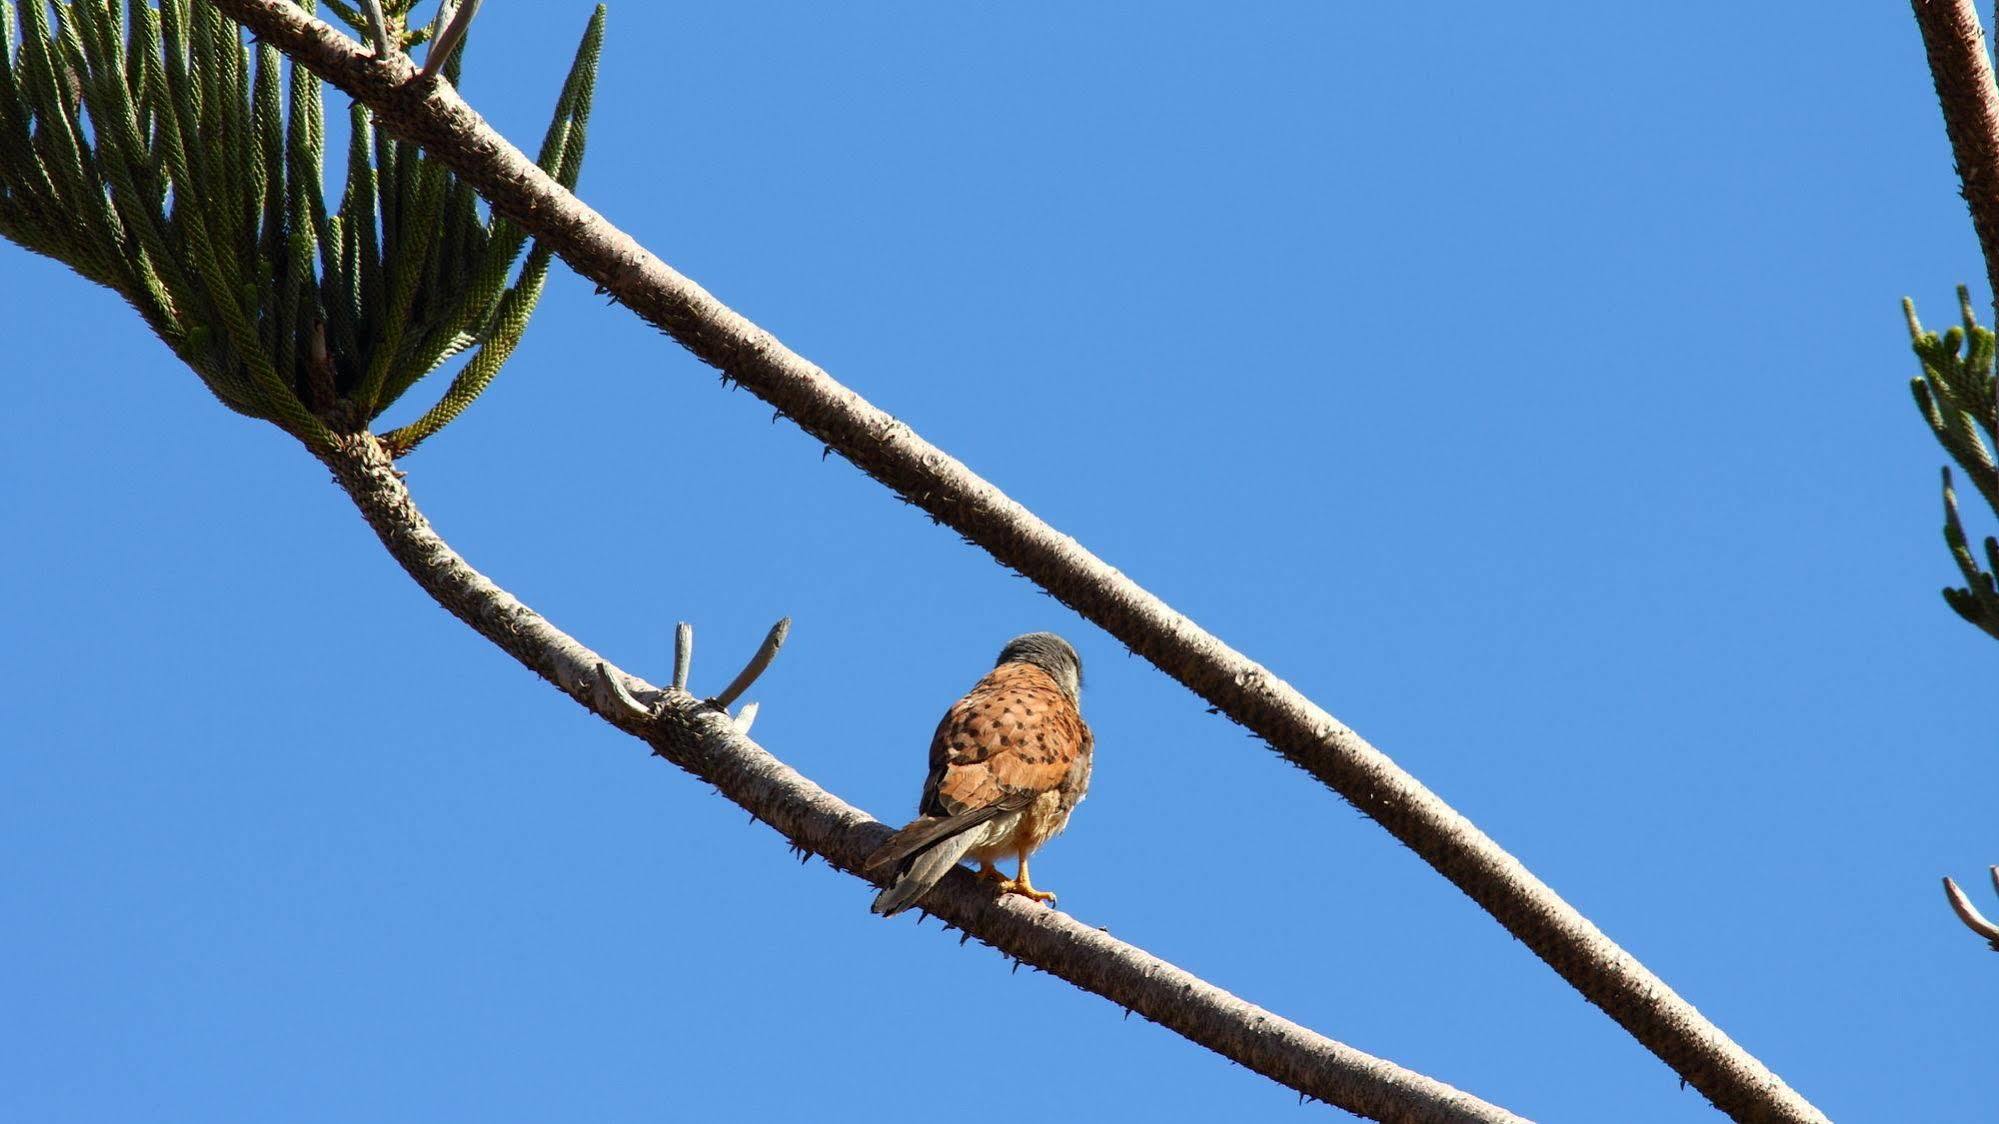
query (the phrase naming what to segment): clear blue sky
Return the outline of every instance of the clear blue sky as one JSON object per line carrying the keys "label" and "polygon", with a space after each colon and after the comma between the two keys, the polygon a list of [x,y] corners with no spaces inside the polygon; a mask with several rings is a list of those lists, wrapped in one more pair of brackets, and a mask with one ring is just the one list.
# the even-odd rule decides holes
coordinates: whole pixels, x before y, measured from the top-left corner
{"label": "clear blue sky", "polygon": [[[1897,4],[1050,6],[614,3],[583,194],[663,257],[1340,716],[1442,794],[1822,1108],[1840,1120],[1964,1120],[1990,1115],[1999,964],[1947,914],[1935,880],[1999,861],[1991,698],[1999,647],[1948,613],[1934,445],[1909,403],[1900,296],[1947,322],[1955,283],[1983,281],[1911,16]],[[863,884],[791,857],[776,835],[541,684],[420,595],[295,443],[219,408],[119,302],[52,263],[0,246],[12,423],[0,454],[0,674],[0,1118],[19,1121],[882,1119],[1018,1120],[1035,1105],[1092,1117],[1297,1121],[1328,1112],[1088,995],[913,920],[871,917]],[[716,689],[775,617],[795,617],[794,640],[762,685],[758,739],[819,783],[889,820],[911,811],[933,722],[1015,632],[1054,627],[1078,643],[1100,747],[1093,795],[1034,868],[1074,914],[1325,1033],[1546,1121],[1715,1119],[1703,1101],[1406,849],[1101,633],[909,508],[557,266],[536,325],[491,394],[405,467],[441,532],[496,580],[638,674],[666,676],[675,619],[697,624],[696,688]],[[532,148],[589,4],[496,2],[480,17],[467,94],[506,133]]]}

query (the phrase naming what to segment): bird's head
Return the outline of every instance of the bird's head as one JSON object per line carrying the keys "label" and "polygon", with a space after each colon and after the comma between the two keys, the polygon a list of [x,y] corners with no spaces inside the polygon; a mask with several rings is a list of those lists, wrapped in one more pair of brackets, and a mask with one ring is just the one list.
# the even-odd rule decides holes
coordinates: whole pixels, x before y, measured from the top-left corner
{"label": "bird's head", "polygon": [[1028,663],[1048,673],[1074,702],[1079,704],[1082,679],[1080,658],[1074,648],[1060,636],[1049,632],[1035,632],[1014,638],[1003,649],[997,661],[1000,665],[1016,662]]}

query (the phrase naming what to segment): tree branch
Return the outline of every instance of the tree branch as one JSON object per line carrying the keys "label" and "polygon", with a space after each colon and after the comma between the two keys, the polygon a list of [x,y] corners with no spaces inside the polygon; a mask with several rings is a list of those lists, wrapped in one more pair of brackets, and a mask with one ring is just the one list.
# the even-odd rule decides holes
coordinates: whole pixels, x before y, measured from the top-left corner
{"label": "tree branch", "polygon": [[[725,712],[681,690],[662,690],[625,674],[481,575],[439,537],[418,509],[389,457],[375,436],[347,435],[321,457],[399,565],[440,605],[599,717],[648,743],[655,753],[700,778],[784,836],[794,846],[860,878],[863,859],[888,836],[891,829],[815,785],[743,735]],[[1441,1082],[1338,1043],[1281,1018],[1061,912],[998,893],[960,870],[924,899],[922,908],[1008,956],[1084,988],[1301,1093],[1379,1121],[1520,1123],[1520,1118]]]}
{"label": "tree branch", "polygon": [[462,42],[483,0],[461,0],[429,48],[420,73],[427,78],[440,74]]}
{"label": "tree branch", "polygon": [[[1995,319],[1999,319],[1999,87],[1975,6],[1968,0],[1912,0],[1961,183],[1986,266]],[[1999,614],[1994,614],[1993,574],[1978,568],[1959,518],[1950,471],[1944,468],[1945,536],[1967,584],[1963,589],[1946,588],[1943,592],[1953,609],[1987,633],[1999,638]],[[1956,440],[1947,425],[1931,425],[1941,442],[1983,492],[1989,504],[1999,509],[1989,488],[1990,462],[1964,407],[1918,397],[1927,417],[1966,427],[1965,437]],[[1931,354],[1937,361],[1924,392],[1948,393],[1945,379],[1957,376],[1964,386],[1989,386],[1989,350],[1983,368],[1966,372],[1955,355]],[[1999,929],[1983,917],[1948,876],[1943,881],[1948,900],[1962,922],[1999,951]],[[1968,355],[1979,355],[1968,295],[1960,287]],[[1989,433],[1994,425],[1985,388],[1986,406],[1977,409],[1979,421]],[[1912,305],[1905,304],[1920,353],[1927,339],[1917,329]],[[1999,867],[1993,867],[1994,886],[1999,889]]]}
{"label": "tree branch", "polygon": [[690,622],[677,622],[675,636],[674,661],[671,685],[675,690],[686,690],[690,678],[693,643],[693,630]]}
{"label": "tree branch", "polygon": [[1989,292],[1999,303],[1999,93],[1975,5],[1968,0],[1911,0],[1922,36],[1962,186],[1987,267]]}
{"label": "tree branch", "polygon": [[769,631],[757,650],[742,670],[712,701],[715,705],[725,709],[750,688],[768,668],[787,638],[792,620],[786,617],[777,622]]}
{"label": "tree branch", "polygon": [[[1985,940],[1995,951],[1999,951],[1999,926],[1989,921],[1976,909],[1967,896],[1950,877],[1944,876],[1943,884],[1947,899],[1953,910],[1966,927]],[[1999,890],[1999,866],[1992,866],[1989,871],[1995,890]]]}
{"label": "tree branch", "polygon": [[1474,826],[1382,753],[1285,682],[1199,627],[928,442],[679,274],[554,181],[496,132],[445,83],[421,79],[403,55],[381,60],[284,0],[207,0],[264,39],[368,106],[381,126],[426,148],[474,186],[496,211],[514,220],[618,300],[789,417],[869,475],[1026,576],[1241,724],[1373,818],[1457,886],[1717,1107],[1740,1121],[1824,1121],[1823,1115]]}

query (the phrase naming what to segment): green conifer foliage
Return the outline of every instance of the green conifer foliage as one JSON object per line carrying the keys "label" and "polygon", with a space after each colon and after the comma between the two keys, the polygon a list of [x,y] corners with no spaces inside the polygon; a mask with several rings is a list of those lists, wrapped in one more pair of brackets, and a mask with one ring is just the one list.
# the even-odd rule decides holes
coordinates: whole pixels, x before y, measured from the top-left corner
{"label": "green conifer foliage", "polygon": [[[406,452],[453,420],[484,391],[518,344],[543,288],[551,255],[506,218],[482,215],[473,189],[412,144],[377,133],[364,106],[351,107],[344,187],[330,210],[324,192],[323,84],[268,45],[249,45],[238,25],[196,0],[74,0],[18,4],[0,0],[0,235],[119,293],[222,403],[322,448],[339,432],[363,429],[431,371],[470,353],[437,401],[413,423],[383,435],[392,450]],[[540,150],[539,166],[572,189],[580,172],[606,13],[598,6],[581,40]],[[445,2],[428,28],[406,30],[413,0],[384,0],[382,28],[350,5],[331,0],[331,10],[372,41],[407,47],[434,37],[458,5]],[[453,52],[442,77],[457,82],[463,52]]]}

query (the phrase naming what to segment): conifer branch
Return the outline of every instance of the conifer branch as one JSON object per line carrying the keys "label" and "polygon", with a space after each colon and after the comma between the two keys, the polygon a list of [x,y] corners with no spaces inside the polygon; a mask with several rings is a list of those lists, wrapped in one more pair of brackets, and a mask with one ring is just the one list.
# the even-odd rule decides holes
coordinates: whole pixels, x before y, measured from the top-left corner
{"label": "conifer branch", "polygon": [[[364,433],[344,436],[320,456],[394,559],[439,605],[606,722],[648,743],[656,754],[694,775],[780,833],[794,847],[870,883],[861,865],[891,829],[814,784],[745,736],[744,721],[682,690],[660,689],[628,675],[527,607],[473,568],[442,539],[421,514],[382,442]],[[960,869],[923,899],[923,909],[1007,956],[1089,990],[1300,1093],[1377,1121],[1523,1123],[1519,1117],[1436,1080],[1343,1045],[1256,1006],[1071,916],[999,892]]]}
{"label": "conifer branch", "polygon": [[206,0],[371,108],[385,127],[421,145],[476,187],[498,213],[509,216],[623,304],[773,406],[853,464],[1087,617],[1341,795],[1425,859],[1721,1110],[1740,1120],[1824,1122],[1822,1114],[1482,832],[1382,753],[1288,684],[1202,629],[940,450],[682,276],[545,174],[496,132],[447,85],[423,80],[407,59],[380,60],[282,0]]}

